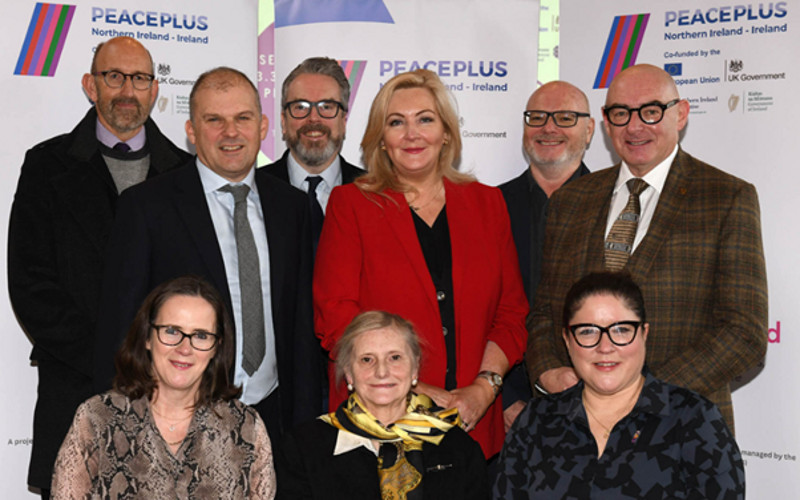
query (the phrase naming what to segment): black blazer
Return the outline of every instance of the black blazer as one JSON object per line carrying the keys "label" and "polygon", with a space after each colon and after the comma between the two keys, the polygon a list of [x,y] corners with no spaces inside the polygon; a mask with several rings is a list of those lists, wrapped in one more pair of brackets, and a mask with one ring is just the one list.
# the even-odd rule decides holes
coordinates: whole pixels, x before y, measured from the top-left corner
{"label": "black blazer", "polygon": [[[361,447],[339,455],[332,456],[339,430],[318,419],[300,426],[286,435],[275,456],[276,479],[278,487],[276,499],[283,500],[321,499],[328,500],[375,500],[381,498],[377,470],[377,457],[367,449]],[[425,471],[421,485],[424,499],[484,500],[489,498],[490,492],[485,459],[478,444],[459,428],[452,428],[439,445],[424,444],[422,451]]]}
{"label": "black blazer", "polygon": [[[97,114],[93,106],[72,131],[36,145],[26,153],[11,211],[8,239],[8,285],[11,302],[20,324],[33,342],[31,358],[38,365],[39,388],[34,420],[34,440],[29,481],[32,486],[48,488],[57,452],[70,425],[78,405],[92,395],[92,345],[99,302],[103,261],[118,198],[115,185],[102,156],[96,136]],[[149,118],[144,125],[150,157],[149,177],[174,169],[191,157],[168,140]]]}
{"label": "black blazer", "polygon": [[[281,157],[275,162],[261,168],[266,172],[288,183],[290,182],[288,174],[288,160],[289,150],[287,149]],[[342,174],[342,183],[347,184],[353,182],[356,178],[365,173],[364,170],[349,163],[340,155],[340,162]]]}
{"label": "black blazer", "polygon": [[[221,292],[230,312],[232,307],[223,260],[195,161],[193,160],[176,171],[127,190],[120,198],[118,214],[112,234],[103,285],[103,296],[95,352],[98,392],[109,387],[113,374],[113,356],[144,297],[155,286],[169,279],[191,273],[205,277]],[[257,169],[255,180],[261,201],[269,248],[271,300],[278,369],[282,424],[287,429],[318,414],[321,403],[321,371],[316,363],[307,362],[319,356],[319,344],[313,333],[311,299],[311,260],[308,203],[302,193]]]}

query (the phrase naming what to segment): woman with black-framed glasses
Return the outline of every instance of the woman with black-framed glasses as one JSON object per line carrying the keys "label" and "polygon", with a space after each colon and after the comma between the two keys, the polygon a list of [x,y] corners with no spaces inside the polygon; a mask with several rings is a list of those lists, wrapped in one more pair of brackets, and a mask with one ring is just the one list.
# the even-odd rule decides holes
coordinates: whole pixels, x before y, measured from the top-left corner
{"label": "woman with black-framed glasses", "polygon": [[115,359],[116,373],[113,390],[89,399],[80,406],[58,455],[52,485],[52,498],[273,498],[276,487],[270,442],[264,425],[257,412],[237,400],[242,390],[231,383],[228,375],[233,362],[233,327],[222,297],[208,282],[198,276],[184,276],[159,285],[145,299]]}
{"label": "woman with black-framed glasses", "polygon": [[646,344],[650,326],[646,321],[642,292],[627,273],[602,272],[588,275],[573,285],[565,298],[563,339],[580,383],[564,392],[533,399],[521,413],[507,436],[499,461],[499,473],[493,491],[495,499],[544,498],[669,498],[744,499],[744,470],[739,448],[715,404],[692,391],[663,382],[645,368]]}

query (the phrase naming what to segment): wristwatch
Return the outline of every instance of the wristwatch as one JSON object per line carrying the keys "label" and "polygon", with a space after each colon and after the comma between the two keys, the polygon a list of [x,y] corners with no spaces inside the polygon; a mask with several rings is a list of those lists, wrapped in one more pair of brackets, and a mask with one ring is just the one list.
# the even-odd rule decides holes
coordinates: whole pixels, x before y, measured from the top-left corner
{"label": "wristwatch", "polygon": [[495,396],[502,390],[503,382],[503,377],[499,374],[495,372],[485,370],[478,373],[477,377],[486,379],[489,383],[493,391]]}

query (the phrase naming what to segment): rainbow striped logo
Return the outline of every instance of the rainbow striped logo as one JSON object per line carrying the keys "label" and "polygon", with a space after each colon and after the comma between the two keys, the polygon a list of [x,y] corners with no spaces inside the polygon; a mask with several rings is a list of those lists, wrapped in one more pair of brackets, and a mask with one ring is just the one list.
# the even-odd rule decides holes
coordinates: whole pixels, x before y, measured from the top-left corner
{"label": "rainbow striped logo", "polygon": [[635,64],[638,53],[650,15],[651,14],[637,14],[633,15],[618,16],[614,19],[593,87],[594,89],[607,88],[615,76],[624,69]]}
{"label": "rainbow striped logo", "polygon": [[354,102],[357,91],[363,76],[367,62],[366,60],[339,60],[339,63],[343,70],[350,84],[351,90],[348,106],[348,110],[351,109]]}
{"label": "rainbow striped logo", "polygon": [[35,7],[23,45],[14,71],[14,75],[47,76],[54,76],[65,42],[76,7],[72,5],[37,3]]}

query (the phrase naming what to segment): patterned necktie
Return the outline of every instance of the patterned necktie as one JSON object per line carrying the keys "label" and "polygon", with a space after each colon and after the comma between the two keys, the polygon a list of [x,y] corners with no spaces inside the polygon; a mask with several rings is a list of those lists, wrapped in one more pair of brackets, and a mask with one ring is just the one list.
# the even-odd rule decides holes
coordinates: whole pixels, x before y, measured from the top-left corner
{"label": "patterned necktie", "polygon": [[311,223],[313,247],[314,255],[315,255],[324,220],[324,215],[315,190],[322,180],[322,176],[307,176],[305,180],[308,182],[309,186],[308,193],[309,204],[311,212]]}
{"label": "patterned necktie", "polygon": [[232,193],[235,201],[234,214],[234,231],[237,250],[242,319],[243,350],[242,367],[248,375],[252,375],[262,363],[265,355],[265,335],[262,288],[258,255],[253,235],[247,214],[247,196],[250,189],[247,185],[229,185],[218,188],[222,191]]}
{"label": "patterned necktie", "polygon": [[114,145],[112,149],[124,153],[128,153],[131,149],[131,148],[127,143],[123,142],[118,142],[118,143]]}
{"label": "patterned necktie", "polygon": [[605,268],[610,271],[619,271],[624,268],[632,252],[640,215],[640,207],[639,196],[649,185],[639,177],[628,180],[626,184],[630,194],[627,204],[613,224],[605,243]]}

